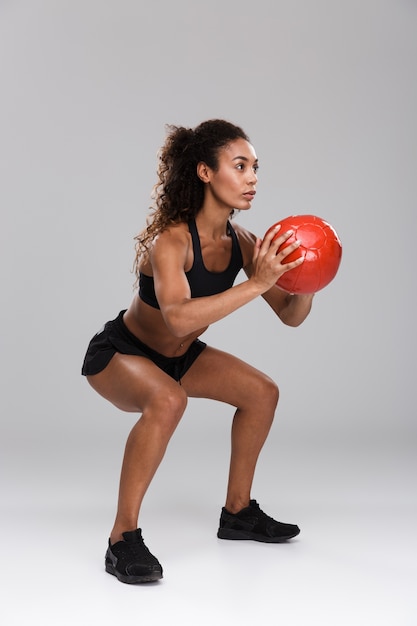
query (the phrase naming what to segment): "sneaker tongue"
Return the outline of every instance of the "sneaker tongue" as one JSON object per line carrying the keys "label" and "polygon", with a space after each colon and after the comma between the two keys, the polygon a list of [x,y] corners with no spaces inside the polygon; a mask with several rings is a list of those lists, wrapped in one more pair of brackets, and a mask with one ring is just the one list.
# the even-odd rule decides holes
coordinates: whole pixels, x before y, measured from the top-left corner
{"label": "sneaker tongue", "polygon": [[141,529],[135,529],[137,530],[124,532],[123,535],[124,540],[128,543],[132,543],[136,542],[141,539]]}

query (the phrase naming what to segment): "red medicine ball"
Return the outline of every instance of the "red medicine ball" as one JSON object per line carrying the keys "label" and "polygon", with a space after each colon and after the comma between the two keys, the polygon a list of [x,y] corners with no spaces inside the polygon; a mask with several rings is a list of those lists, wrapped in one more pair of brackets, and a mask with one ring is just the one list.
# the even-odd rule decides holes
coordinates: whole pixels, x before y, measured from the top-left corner
{"label": "red medicine ball", "polygon": [[277,225],[282,225],[275,238],[290,230],[295,231],[278,250],[280,250],[298,239],[301,243],[298,248],[284,259],[284,264],[298,259],[301,255],[305,257],[304,262],[297,267],[284,273],[277,281],[277,285],[289,293],[304,294],[314,293],[322,289],[332,281],[338,271],[342,254],[342,248],[340,240],[334,228],[327,222],[321,218],[314,215],[298,215],[285,218],[276,223],[268,229],[267,234]]}

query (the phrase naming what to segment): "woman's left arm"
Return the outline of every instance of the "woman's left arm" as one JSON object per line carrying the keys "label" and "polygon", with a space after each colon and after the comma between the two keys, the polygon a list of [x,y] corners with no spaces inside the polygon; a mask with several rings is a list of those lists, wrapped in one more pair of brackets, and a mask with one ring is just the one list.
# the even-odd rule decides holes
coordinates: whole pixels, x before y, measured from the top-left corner
{"label": "woman's left arm", "polygon": [[262,296],[271,307],[284,324],[294,327],[299,326],[306,318],[309,314],[312,306],[312,301],[315,294],[290,294],[275,286]]}
{"label": "woman's left arm", "polygon": [[[312,305],[314,294],[308,294],[304,295],[298,294],[290,294],[275,285],[262,295],[265,300],[284,324],[294,327],[299,326],[306,318],[310,312]],[[252,266],[253,250],[257,241],[257,237],[239,225],[234,227],[238,235],[244,261],[244,271],[249,278],[252,273]]]}

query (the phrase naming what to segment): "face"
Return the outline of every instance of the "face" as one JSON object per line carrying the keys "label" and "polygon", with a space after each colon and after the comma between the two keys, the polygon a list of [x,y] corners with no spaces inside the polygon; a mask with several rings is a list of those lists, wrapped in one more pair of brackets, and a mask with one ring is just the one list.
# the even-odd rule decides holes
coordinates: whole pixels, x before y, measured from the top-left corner
{"label": "face", "polygon": [[234,209],[241,210],[249,209],[256,193],[258,161],[254,148],[248,141],[239,138],[220,150],[218,157],[218,167],[216,171],[206,168],[206,200],[209,196],[219,204],[230,210]]}

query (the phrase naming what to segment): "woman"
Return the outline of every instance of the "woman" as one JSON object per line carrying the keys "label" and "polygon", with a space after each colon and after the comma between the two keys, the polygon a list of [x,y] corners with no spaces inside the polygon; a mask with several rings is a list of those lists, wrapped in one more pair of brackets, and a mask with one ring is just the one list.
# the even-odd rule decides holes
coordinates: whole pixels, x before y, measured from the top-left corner
{"label": "woman", "polygon": [[[162,567],[145,545],[138,524],[139,510],[146,491],[164,455],[168,443],[186,408],[188,397],[213,399],[236,407],[233,421],[231,458],[226,500],[221,513],[218,537],[224,539],[248,539],[267,542],[285,542],[300,533],[297,526],[278,522],[265,514],[251,497],[251,487],[258,457],[270,429],[278,400],[278,387],[269,377],[237,358],[203,343],[199,337],[208,327],[259,296],[263,297],[280,319],[287,325],[298,326],[309,314],[313,296],[291,295],[278,288],[275,283],[283,273],[299,265],[304,259],[285,264],[285,258],[299,246],[298,241],[277,251],[292,233],[273,231],[261,240],[236,223],[232,228],[230,219],[234,212],[250,209],[256,193],[258,161],[254,148],[241,128],[222,120],[209,120],[192,129],[171,126],[159,158],[158,182],[154,190],[155,206],[151,222],[137,238],[136,266],[140,289],[129,306],[92,339],[83,366],[83,373],[96,391],[123,411],[136,412],[142,415],[128,436],[121,474],[118,508],[105,559],[106,570],[125,583],[149,582],[162,578]],[[242,267],[248,278],[243,282],[233,286],[236,276]]]}

